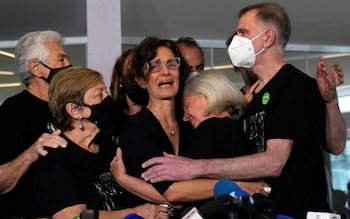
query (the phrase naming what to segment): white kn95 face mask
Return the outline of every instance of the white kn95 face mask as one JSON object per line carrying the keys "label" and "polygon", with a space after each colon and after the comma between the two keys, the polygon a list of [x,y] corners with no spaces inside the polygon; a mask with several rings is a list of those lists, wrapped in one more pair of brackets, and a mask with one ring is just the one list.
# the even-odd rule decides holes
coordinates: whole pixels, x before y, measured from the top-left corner
{"label": "white kn95 face mask", "polygon": [[256,39],[261,36],[264,32],[262,32],[255,36],[254,38],[250,39],[236,35],[233,38],[228,48],[228,53],[232,62],[233,65],[237,67],[251,68],[255,63],[256,56],[258,55],[266,49],[262,48],[259,52],[255,53],[254,47],[252,43],[252,41]]}

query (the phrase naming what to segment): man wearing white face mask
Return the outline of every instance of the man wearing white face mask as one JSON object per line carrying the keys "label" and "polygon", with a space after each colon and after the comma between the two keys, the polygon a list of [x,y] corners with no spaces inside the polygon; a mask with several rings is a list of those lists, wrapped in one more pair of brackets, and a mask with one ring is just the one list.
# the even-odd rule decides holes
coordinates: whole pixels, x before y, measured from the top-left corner
{"label": "man wearing white face mask", "polygon": [[251,68],[255,64],[256,56],[257,56],[262,53],[265,49],[265,47],[263,47],[257,52],[255,52],[253,44],[253,41],[258,38],[264,34],[264,31],[263,31],[251,39],[237,35],[234,36],[230,45],[229,44],[228,53],[232,62],[234,66],[238,67]]}
{"label": "man wearing white face mask", "polygon": [[[346,135],[346,128],[345,121],[340,111],[338,104],[338,99],[336,87],[344,83],[344,75],[341,67],[338,63],[334,63],[330,68],[322,56],[316,66],[316,74],[315,78],[320,92],[325,103],[326,119],[326,141],[324,145],[322,145],[325,151],[338,156],[345,148]],[[252,67],[255,62],[255,57],[265,49],[265,47],[255,54],[252,42],[261,35],[261,34],[251,39],[239,36],[235,32],[227,39],[226,43],[229,55],[232,60],[232,63],[235,63],[234,70],[242,75],[245,83],[244,87],[240,90],[245,94],[249,103],[253,97],[252,93],[255,88],[255,83],[258,79],[251,67]],[[236,67],[238,66],[248,66],[246,67]],[[236,52],[240,50],[240,54]]]}
{"label": "man wearing white face mask", "polygon": [[[258,78],[258,86],[255,91],[254,97],[247,110],[243,121],[246,136],[257,153],[252,155],[235,158],[204,160],[190,160],[186,158],[180,158],[172,159],[172,172],[167,174],[173,175],[177,169],[181,169],[183,177],[175,180],[204,177],[242,179],[265,178],[272,188],[270,197],[276,206],[276,214],[283,214],[298,218],[305,218],[308,210],[328,211],[326,179],[320,145],[324,145],[325,129],[325,103],[318,89],[316,81],[291,65],[286,63],[283,56],[283,52],[291,33],[291,25],[288,17],[283,8],[274,3],[259,3],[242,9],[239,14],[240,19],[236,30],[238,35],[233,41],[228,50],[233,63],[238,67],[252,67]],[[142,177],[153,182],[164,180],[160,169],[164,169],[164,159],[153,159],[143,164],[144,168],[152,166]],[[163,166],[153,166],[162,162]],[[167,154],[166,158],[174,158]],[[175,179],[170,176],[166,179]]]}
{"label": "man wearing white face mask", "polygon": [[[283,57],[283,51],[290,37],[291,29],[289,18],[281,7],[272,3],[263,3],[244,8],[240,12],[240,19],[236,30],[238,34],[233,39],[228,49],[230,57],[234,65],[238,67],[252,67],[258,78],[259,83],[243,121],[245,134],[257,153],[251,156],[241,160],[241,168],[246,170],[245,172],[248,177],[260,173],[272,187],[271,198],[275,203],[278,213],[292,216],[296,218],[305,218],[307,210],[314,209],[328,211],[326,179],[323,167],[323,162],[320,147],[322,140],[320,136],[324,136],[324,104],[317,87],[316,81],[292,66],[286,63]],[[256,167],[254,171],[248,171],[252,166]]]}

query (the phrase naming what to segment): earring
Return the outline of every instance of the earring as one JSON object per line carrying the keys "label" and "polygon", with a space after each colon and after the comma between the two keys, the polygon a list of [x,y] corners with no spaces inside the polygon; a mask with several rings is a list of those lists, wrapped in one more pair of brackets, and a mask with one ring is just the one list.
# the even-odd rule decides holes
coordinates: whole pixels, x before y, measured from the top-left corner
{"label": "earring", "polygon": [[81,118],[78,118],[78,127],[79,129],[83,129],[83,126]]}

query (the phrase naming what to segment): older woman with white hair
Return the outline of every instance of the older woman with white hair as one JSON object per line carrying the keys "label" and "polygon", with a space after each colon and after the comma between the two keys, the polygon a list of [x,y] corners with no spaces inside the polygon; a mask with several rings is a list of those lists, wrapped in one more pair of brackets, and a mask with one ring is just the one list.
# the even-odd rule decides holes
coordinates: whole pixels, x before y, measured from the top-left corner
{"label": "older woman with white hair", "polygon": [[187,157],[196,158],[220,158],[240,156],[250,152],[246,147],[245,140],[239,121],[232,119],[231,116],[232,109],[239,107],[244,107],[247,105],[245,97],[235,85],[221,72],[212,70],[213,71],[205,71],[198,74],[187,79],[183,91],[184,120],[190,122],[195,129],[191,143],[187,146],[180,148],[179,154]]}

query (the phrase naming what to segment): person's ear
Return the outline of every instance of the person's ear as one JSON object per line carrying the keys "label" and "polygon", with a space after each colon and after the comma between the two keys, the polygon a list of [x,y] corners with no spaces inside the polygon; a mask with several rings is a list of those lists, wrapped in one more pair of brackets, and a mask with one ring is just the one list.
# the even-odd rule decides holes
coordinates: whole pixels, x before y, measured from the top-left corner
{"label": "person's ear", "polygon": [[265,48],[269,48],[274,42],[276,38],[276,32],[273,30],[267,30],[264,35],[265,40],[264,45]]}
{"label": "person's ear", "polygon": [[81,109],[77,104],[73,103],[68,103],[65,105],[65,109],[66,111],[69,115],[71,117],[75,119],[83,118],[82,117],[82,111]]}
{"label": "person's ear", "polygon": [[40,69],[40,64],[38,60],[32,60],[30,61],[29,62],[29,69],[32,73],[34,75],[38,77],[42,77],[42,75]]}

